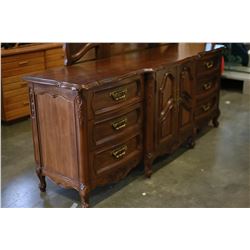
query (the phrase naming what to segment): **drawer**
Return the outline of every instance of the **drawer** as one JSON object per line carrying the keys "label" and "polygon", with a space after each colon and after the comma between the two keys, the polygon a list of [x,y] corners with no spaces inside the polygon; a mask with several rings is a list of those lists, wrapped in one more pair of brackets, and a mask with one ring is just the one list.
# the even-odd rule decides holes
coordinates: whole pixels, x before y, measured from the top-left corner
{"label": "drawer", "polygon": [[30,109],[28,104],[27,106],[25,106],[15,109],[9,110],[5,112],[5,121],[8,121],[16,119],[27,116],[31,115],[30,114]]}
{"label": "drawer", "polygon": [[97,115],[110,111],[121,108],[126,105],[139,102],[142,100],[143,93],[142,78],[141,76],[137,76],[133,77],[130,77],[126,79],[120,81],[104,84],[107,86],[95,91],[93,95],[91,103],[92,109],[94,114]]}
{"label": "drawer", "polygon": [[21,102],[25,102],[25,103],[29,100],[29,96],[28,91],[23,92],[25,93],[20,92],[22,93],[19,93],[19,95],[4,97],[3,96],[4,107],[8,106],[12,104],[20,102],[21,104]]}
{"label": "drawer", "polygon": [[213,74],[211,77],[201,78],[197,80],[196,89],[196,94],[198,95],[202,95],[202,96],[211,94],[212,93],[219,87],[219,82],[220,78],[219,78],[218,74]]}
{"label": "drawer", "polygon": [[51,56],[58,54],[56,55],[60,54],[58,55],[63,55],[64,53],[63,47],[61,47],[59,48],[49,49],[45,51],[46,57],[49,56],[50,56],[53,55]]}
{"label": "drawer", "polygon": [[29,60],[34,60],[36,58],[43,58],[44,56],[44,52],[40,51],[38,52],[33,52],[20,54],[14,55],[3,57],[1,58],[2,64],[3,65],[7,65],[9,63],[17,63],[17,64],[24,61]]}
{"label": "drawer", "polygon": [[217,94],[216,94],[212,96],[212,97],[201,100],[203,101],[198,101],[197,104],[197,106],[195,110],[195,119],[199,119],[203,117],[208,115],[216,109],[217,109],[218,103],[218,99]]}
{"label": "drawer", "polygon": [[26,108],[24,107],[29,107],[29,99],[22,99],[24,100],[20,100],[17,102],[6,105],[5,106],[5,112],[13,111],[19,109]]}
{"label": "drawer", "polygon": [[220,70],[221,58],[220,54],[212,52],[213,53],[209,53],[202,55],[201,54],[201,58],[197,60],[196,68],[197,70],[197,75],[200,76],[204,75],[209,74],[215,71],[219,71]]}
{"label": "drawer", "polygon": [[104,145],[102,144],[108,143],[112,145],[122,140],[122,138],[126,138],[128,135],[138,131],[142,125],[142,104],[138,103],[118,112],[115,112],[112,114],[107,115],[101,119],[97,121],[93,120],[89,122],[90,134],[92,135],[90,139],[91,140],[91,144],[93,148],[97,146]]}
{"label": "drawer", "polygon": [[23,81],[19,80],[21,81],[14,82],[10,84],[4,85],[2,85],[3,93],[6,93],[10,91],[13,91],[24,88],[28,89],[28,87],[27,82]]}
{"label": "drawer", "polygon": [[34,53],[22,54],[17,56],[13,56],[13,61],[7,62],[2,61],[2,77],[9,77],[13,76],[20,75],[36,71],[44,70],[45,69],[44,64],[44,56],[43,52],[36,52],[38,53]]}
{"label": "drawer", "polygon": [[[19,75],[15,76],[7,77],[1,79],[2,85],[7,85],[12,84],[18,82],[25,82],[22,78],[23,76],[27,76],[27,74],[22,74],[24,75]],[[41,71],[35,71],[33,72],[32,70],[32,74],[41,73]]]}
{"label": "drawer", "polygon": [[107,148],[107,147],[97,151],[91,153],[92,157],[92,168],[94,176],[98,176],[115,171],[120,168],[126,167],[126,166],[130,167],[131,161],[137,160],[141,160],[142,154],[142,134],[138,134],[127,138],[126,140],[120,143]]}
{"label": "drawer", "polygon": [[64,53],[62,48],[59,48],[55,49],[47,50],[45,53],[46,64],[46,68],[50,68],[62,66],[64,65]]}
{"label": "drawer", "polygon": [[[13,97],[24,94],[28,93],[28,90],[27,83],[22,82],[18,82],[12,85],[16,86],[16,88],[15,88],[11,85],[3,86],[3,96],[4,100],[6,98]],[[10,89],[10,87],[12,87],[15,89]],[[7,86],[7,90],[6,88]]]}

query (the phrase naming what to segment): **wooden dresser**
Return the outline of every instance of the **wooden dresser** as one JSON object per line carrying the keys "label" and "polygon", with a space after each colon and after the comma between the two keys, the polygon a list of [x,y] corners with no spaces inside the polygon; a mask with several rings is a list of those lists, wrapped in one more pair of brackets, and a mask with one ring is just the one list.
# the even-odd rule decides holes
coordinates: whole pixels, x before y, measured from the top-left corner
{"label": "wooden dresser", "polygon": [[[140,162],[144,161],[145,171],[146,176],[151,177],[153,161],[159,156],[172,153],[183,144],[193,148],[197,132],[212,121],[214,126],[218,126],[219,108],[219,93],[221,50],[215,50],[204,52],[204,44],[141,44],[137,46],[133,44],[87,44],[79,45],[67,44],[66,48],[67,66],[51,70],[23,78],[28,81],[35,153],[35,158],[37,166],[36,171],[40,181],[40,191],[46,191],[45,175],[61,186],[78,190],[81,198],[82,207],[89,207],[89,192],[98,186],[118,181],[126,176],[132,168],[136,167]],[[81,57],[87,54],[92,49],[96,49],[93,57],[80,63],[74,63]]]}
{"label": "wooden dresser", "polygon": [[1,64],[2,70],[1,75],[2,107],[2,120],[7,121],[15,120],[15,119],[27,116],[30,114],[29,109],[29,101],[27,83],[22,78],[22,76],[27,74],[41,72],[47,69],[64,65],[64,56],[62,44],[34,44],[24,45],[16,48],[6,49],[1,49]]}

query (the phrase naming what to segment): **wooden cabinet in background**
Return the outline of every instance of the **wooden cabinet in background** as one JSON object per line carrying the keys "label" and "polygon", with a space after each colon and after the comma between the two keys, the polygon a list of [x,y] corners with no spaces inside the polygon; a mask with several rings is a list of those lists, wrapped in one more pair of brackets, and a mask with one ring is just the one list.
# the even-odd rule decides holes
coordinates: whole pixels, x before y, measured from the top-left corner
{"label": "wooden cabinet in background", "polygon": [[[35,158],[37,166],[36,171],[40,181],[40,190],[44,192],[46,188],[45,175],[57,184],[78,190],[81,198],[82,207],[88,207],[89,194],[95,187],[115,182],[126,176],[130,170],[137,166],[140,162],[144,162],[146,176],[151,176],[153,161],[160,155],[172,153],[183,144],[193,148],[197,132],[212,119],[214,126],[218,126],[219,106],[220,49],[203,53],[204,47],[198,44],[170,44],[158,46],[147,46],[143,49],[109,57],[70,66],[64,67],[25,77],[28,82],[35,154]],[[84,53],[94,47],[102,55],[112,54],[110,49],[103,54],[102,48],[110,45],[87,44],[79,46]],[[72,63],[80,57],[74,48],[74,53],[68,61]],[[128,44],[118,44],[119,52],[122,46],[128,46]]]}
{"label": "wooden cabinet in background", "polygon": [[29,99],[27,83],[22,79],[23,76],[32,73],[38,73],[47,69],[64,65],[64,54],[62,44],[51,44],[31,44],[9,49],[2,49],[1,54],[1,80],[2,102],[2,117],[1,115],[3,121],[11,121],[23,117],[30,115],[29,106]]}

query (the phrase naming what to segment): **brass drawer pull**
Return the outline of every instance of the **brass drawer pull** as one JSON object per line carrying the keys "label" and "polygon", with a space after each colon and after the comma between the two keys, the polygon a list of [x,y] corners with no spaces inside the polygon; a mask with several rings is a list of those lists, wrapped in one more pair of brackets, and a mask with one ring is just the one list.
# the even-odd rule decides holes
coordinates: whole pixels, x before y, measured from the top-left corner
{"label": "brass drawer pull", "polygon": [[115,101],[124,100],[126,98],[127,90],[128,89],[119,89],[121,90],[117,90],[110,93],[110,95]]}
{"label": "brass drawer pull", "polygon": [[125,119],[122,119],[118,121],[113,122],[112,125],[115,130],[118,130],[122,128],[126,127],[127,123],[127,118],[123,118]]}
{"label": "brass drawer pull", "polygon": [[28,100],[27,102],[23,102],[24,107],[25,106],[29,105],[29,104]]}
{"label": "brass drawer pull", "polygon": [[205,112],[209,110],[211,107],[211,105],[209,104],[205,105],[203,105],[202,108]]}
{"label": "brass drawer pull", "polygon": [[212,86],[212,82],[207,83],[203,84],[204,91],[205,90],[209,90]]}
{"label": "brass drawer pull", "polygon": [[23,62],[19,62],[20,67],[21,66],[26,65],[30,62],[28,61],[21,61]]}
{"label": "brass drawer pull", "polygon": [[212,60],[210,61],[205,63],[205,64],[207,68],[208,69],[212,68],[214,66],[214,62]]}
{"label": "brass drawer pull", "polygon": [[116,159],[120,159],[122,157],[126,154],[127,146],[125,146],[127,145],[123,146],[120,148],[113,151],[112,154]]}

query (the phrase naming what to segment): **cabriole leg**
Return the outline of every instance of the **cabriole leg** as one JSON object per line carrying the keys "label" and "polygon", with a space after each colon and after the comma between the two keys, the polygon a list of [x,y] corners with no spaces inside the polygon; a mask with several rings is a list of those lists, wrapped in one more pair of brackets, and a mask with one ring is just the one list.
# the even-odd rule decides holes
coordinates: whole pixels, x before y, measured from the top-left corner
{"label": "cabriole leg", "polygon": [[215,128],[217,128],[219,126],[218,117],[216,117],[212,119],[212,123]]}
{"label": "cabriole leg", "polygon": [[89,189],[85,186],[82,184],[81,184],[79,193],[81,202],[81,207],[84,208],[88,208],[89,206]]}
{"label": "cabriole leg", "polygon": [[193,136],[190,136],[187,140],[186,146],[187,148],[192,149],[195,147],[195,143],[194,138]]}
{"label": "cabriole leg", "polygon": [[215,128],[217,128],[219,125],[218,119],[220,115],[220,111],[218,111],[217,115],[212,119],[212,123]]}
{"label": "cabriole leg", "polygon": [[152,154],[147,154],[144,158],[144,166],[145,176],[148,178],[150,178],[152,174],[152,167],[153,159]]}
{"label": "cabriole leg", "polygon": [[46,182],[45,177],[42,173],[41,167],[37,167],[36,172],[36,173],[38,177],[40,182],[39,184],[39,188],[41,192],[46,192]]}

